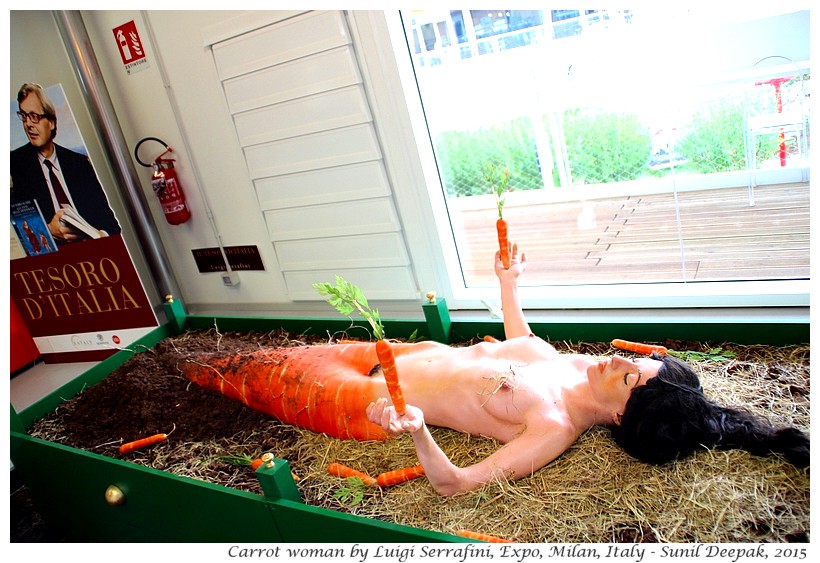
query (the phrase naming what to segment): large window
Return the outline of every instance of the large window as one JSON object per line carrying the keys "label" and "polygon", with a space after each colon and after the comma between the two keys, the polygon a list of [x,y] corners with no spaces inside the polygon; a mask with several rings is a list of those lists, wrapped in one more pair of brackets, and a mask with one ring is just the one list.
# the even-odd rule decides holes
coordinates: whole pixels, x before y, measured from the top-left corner
{"label": "large window", "polygon": [[808,12],[783,13],[687,11],[528,10],[402,11],[402,21],[442,185],[461,279],[466,289],[496,286],[490,260],[495,248],[496,202],[482,173],[487,163],[509,171],[511,191],[507,192],[503,209],[512,239],[528,252],[530,266],[524,283],[535,286],[558,286],[584,291],[591,286],[630,286],[644,293],[683,284],[806,280],[809,276],[809,81]]}

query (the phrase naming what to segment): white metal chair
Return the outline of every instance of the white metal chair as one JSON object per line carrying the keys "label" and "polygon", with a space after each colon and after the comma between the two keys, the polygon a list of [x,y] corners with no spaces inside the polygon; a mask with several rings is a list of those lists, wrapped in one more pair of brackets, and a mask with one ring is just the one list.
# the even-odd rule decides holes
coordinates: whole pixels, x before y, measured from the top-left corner
{"label": "white metal chair", "polygon": [[[757,184],[758,156],[758,139],[763,136],[778,135],[778,149],[776,154],[780,167],[789,166],[789,159],[796,160],[798,166],[804,167],[808,152],[807,125],[807,97],[806,78],[809,69],[802,69],[790,59],[780,56],[770,56],[762,59],[754,65],[754,83],[747,91],[744,116],[745,128],[744,135],[749,186],[749,196],[750,206],[754,206],[754,189]],[[794,146],[790,151],[789,145]]]}

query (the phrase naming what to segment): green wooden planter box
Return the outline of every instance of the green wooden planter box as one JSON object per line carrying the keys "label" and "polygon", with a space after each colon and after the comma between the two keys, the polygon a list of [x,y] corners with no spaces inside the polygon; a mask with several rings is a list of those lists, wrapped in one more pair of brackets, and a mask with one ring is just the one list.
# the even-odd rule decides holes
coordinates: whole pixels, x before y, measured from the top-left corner
{"label": "green wooden planter box", "polygon": [[[336,542],[428,543],[472,541],[460,537],[376,520],[303,504],[286,460],[275,460],[273,468],[263,467],[256,471],[264,494],[255,494],[176,475],[29,436],[25,431],[34,421],[58,408],[62,402],[101,380],[133,356],[125,350],[114,355],[19,413],[12,406],[10,440],[12,469],[29,490],[36,509],[49,525],[78,541],[111,542],[285,542],[299,543]],[[781,344],[809,342],[809,323],[780,324],[750,323],[738,326],[718,323],[707,324],[650,323],[637,326],[621,324],[531,324],[535,333],[547,339],[575,341],[607,341],[617,337],[638,340],[658,340],[658,334],[666,338]],[[215,322],[221,331],[269,331],[280,328],[296,333],[317,334],[350,329],[349,319],[329,318],[296,319],[286,318],[186,316],[180,302],[165,304],[168,321],[139,340],[134,346],[152,347],[162,339],[186,330],[213,328]],[[387,333],[394,337],[415,335],[444,342],[488,334],[503,338],[502,321],[453,321],[444,301],[423,304],[423,320],[384,320]],[[123,492],[125,501],[120,505],[108,503],[105,492],[112,484]]]}

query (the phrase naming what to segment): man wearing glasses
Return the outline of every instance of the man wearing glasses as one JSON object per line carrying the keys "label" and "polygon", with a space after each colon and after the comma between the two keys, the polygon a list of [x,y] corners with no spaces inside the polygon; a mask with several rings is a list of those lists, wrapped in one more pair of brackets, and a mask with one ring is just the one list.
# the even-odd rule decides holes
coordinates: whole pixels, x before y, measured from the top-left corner
{"label": "man wearing glasses", "polygon": [[[19,109],[17,113],[30,143],[11,151],[10,165],[12,188],[11,203],[35,199],[54,239],[59,244],[121,233],[120,226],[111,208],[88,157],[53,143],[57,132],[57,118],[54,105],[41,86],[33,83],[26,83],[20,88],[17,98]],[[84,232],[69,220],[71,214],[78,215],[92,226]]]}

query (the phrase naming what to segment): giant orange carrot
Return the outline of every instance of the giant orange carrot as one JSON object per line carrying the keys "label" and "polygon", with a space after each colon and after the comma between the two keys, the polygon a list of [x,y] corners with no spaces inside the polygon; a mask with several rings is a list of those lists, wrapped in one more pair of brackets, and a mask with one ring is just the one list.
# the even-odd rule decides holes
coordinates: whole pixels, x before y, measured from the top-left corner
{"label": "giant orange carrot", "polygon": [[365,485],[370,486],[377,486],[377,480],[368,474],[361,472],[339,463],[329,463],[327,469],[328,473],[332,475],[345,478],[352,477],[360,478]]}
{"label": "giant orange carrot", "polygon": [[366,407],[378,398],[378,387],[375,379],[367,375],[378,361],[373,343],[361,342],[342,346],[302,346],[266,349],[230,355],[206,354],[191,356],[179,365],[183,376],[204,388],[219,392],[229,398],[240,401],[249,407],[272,416],[284,422],[342,439],[373,440],[384,440],[387,436],[381,426],[368,421]]}
{"label": "giant orange carrot", "polygon": [[[375,364],[381,364],[396,410],[402,412],[406,408],[395,371],[395,344],[385,342],[383,329],[376,310],[370,308],[360,289],[337,276],[337,285],[314,284],[341,313],[349,314],[357,310],[370,322],[377,340],[376,345],[366,342],[352,342],[339,346],[303,346],[265,349],[226,356],[202,354],[189,357],[180,365],[183,375],[201,387],[217,391],[256,410],[270,415],[283,422],[339,438],[363,440],[385,440],[387,435],[380,425],[370,422],[366,412],[368,405],[378,399],[379,379],[369,376]],[[389,349],[389,355],[379,354],[378,349]],[[413,346],[402,342],[400,346]]]}
{"label": "giant orange carrot", "polygon": [[510,540],[487,534],[468,530],[457,530],[456,535],[467,538],[486,542],[495,543],[512,543],[512,541]]}
{"label": "giant orange carrot", "polygon": [[656,352],[662,355],[668,355],[668,350],[665,346],[640,343],[619,339],[614,339],[611,343],[613,347],[624,350],[640,354],[649,355]]}
{"label": "giant orange carrot", "polygon": [[382,473],[377,476],[377,482],[380,487],[386,487],[396,485],[414,479],[421,477],[425,475],[423,467],[419,464],[414,466],[408,467]]}
{"label": "giant orange carrot", "polygon": [[398,415],[405,414],[406,409],[406,405],[398,378],[398,373],[395,362],[395,356],[391,344],[383,339],[376,341],[376,351],[383,373],[391,399]]}

